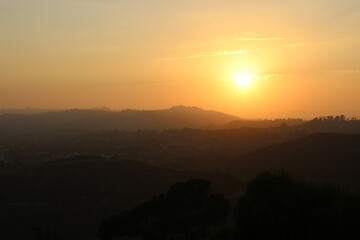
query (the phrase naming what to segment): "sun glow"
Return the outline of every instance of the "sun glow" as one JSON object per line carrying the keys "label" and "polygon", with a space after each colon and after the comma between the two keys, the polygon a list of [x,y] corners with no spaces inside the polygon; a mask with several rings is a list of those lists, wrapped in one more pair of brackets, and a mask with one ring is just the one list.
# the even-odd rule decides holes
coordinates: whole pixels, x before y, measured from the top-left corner
{"label": "sun glow", "polygon": [[252,82],[252,81],[255,77],[254,75],[246,74],[240,74],[233,76],[233,78],[237,87],[242,88],[247,88],[251,86]]}

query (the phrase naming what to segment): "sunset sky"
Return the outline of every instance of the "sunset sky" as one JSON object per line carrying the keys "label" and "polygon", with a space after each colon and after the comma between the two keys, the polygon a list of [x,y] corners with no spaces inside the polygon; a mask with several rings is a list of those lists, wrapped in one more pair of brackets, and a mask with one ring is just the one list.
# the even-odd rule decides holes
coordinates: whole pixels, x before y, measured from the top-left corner
{"label": "sunset sky", "polygon": [[160,109],[182,104],[221,111],[247,118],[299,117],[310,118],[319,115],[344,113],[349,116],[360,116],[360,0],[305,0],[301,1],[279,0],[254,0],[250,1],[228,0],[60,0],[0,0],[0,108],[91,108],[105,106],[117,110],[129,108],[140,109]]}

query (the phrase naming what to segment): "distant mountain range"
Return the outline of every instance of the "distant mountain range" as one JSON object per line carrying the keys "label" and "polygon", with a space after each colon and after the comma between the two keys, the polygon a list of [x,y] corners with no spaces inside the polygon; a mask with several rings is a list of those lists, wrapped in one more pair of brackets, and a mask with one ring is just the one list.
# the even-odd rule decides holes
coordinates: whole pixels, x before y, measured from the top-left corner
{"label": "distant mountain range", "polygon": [[67,131],[97,131],[103,129],[115,129],[127,131],[142,130],[154,130],[177,129],[189,128],[196,129],[236,129],[248,127],[253,128],[262,128],[289,127],[293,130],[301,131],[304,130],[311,133],[320,132],[353,133],[360,133],[360,121],[356,120],[324,120],[319,120],[305,121],[301,119],[252,120],[242,119],[236,116],[211,110],[205,110],[198,107],[189,107],[180,105],[169,109],[157,110],[134,110],[130,109],[119,111],[113,111],[106,107],[91,109],[54,110],[38,109],[16,109],[0,110],[0,140],[9,137],[31,135],[40,135],[56,133]]}
{"label": "distant mountain range", "polygon": [[170,129],[193,128],[205,128],[222,125],[239,118],[235,116],[214,111],[206,110],[196,107],[177,106],[169,109],[161,110],[127,110],[119,111],[97,110],[72,110],[49,112],[29,115],[27,114],[6,114],[0,115],[0,129],[1,137],[5,137],[30,134],[40,134],[47,133],[64,129],[78,129],[91,130],[108,129],[131,130],[146,129],[159,130]]}
{"label": "distant mountain range", "polygon": [[62,110],[51,109],[47,109],[29,108],[17,108],[19,109],[13,108],[15,109],[0,109],[0,115],[9,114],[38,114],[42,113],[51,112],[61,111]]}

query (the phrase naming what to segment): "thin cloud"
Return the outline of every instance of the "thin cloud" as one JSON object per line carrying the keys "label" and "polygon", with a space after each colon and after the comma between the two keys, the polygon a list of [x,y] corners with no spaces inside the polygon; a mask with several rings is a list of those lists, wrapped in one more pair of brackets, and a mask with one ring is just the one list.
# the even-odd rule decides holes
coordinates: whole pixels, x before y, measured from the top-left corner
{"label": "thin cloud", "polygon": [[[266,81],[278,79],[282,79],[287,77],[287,75],[286,74],[268,73],[265,73],[261,74],[253,74],[252,77],[254,79],[262,81]],[[217,79],[221,81],[228,82],[228,81],[232,82],[234,78],[234,77],[232,74],[231,76],[227,75],[228,76],[219,76]]]}
{"label": "thin cloud", "polygon": [[360,69],[336,69],[338,70],[334,70],[330,72],[339,73],[347,73],[349,74],[360,73]]}
{"label": "thin cloud", "polygon": [[188,56],[173,58],[165,58],[159,59],[160,61],[175,60],[188,59],[206,57],[214,57],[230,55],[242,55],[247,53],[248,52],[247,50],[243,50],[231,51],[224,50],[222,51],[214,52],[210,52],[206,53],[198,54]]}
{"label": "thin cloud", "polygon": [[257,75],[258,77],[259,78],[263,80],[267,80],[278,79],[283,78],[286,76],[283,74],[268,73],[266,74],[261,74]]}
{"label": "thin cloud", "polygon": [[305,46],[304,45],[303,43],[291,43],[289,44],[283,45],[284,48],[293,48]]}
{"label": "thin cloud", "polygon": [[285,40],[285,38],[281,37],[270,37],[259,34],[252,32],[243,32],[240,37],[233,39],[235,41],[278,41]]}
{"label": "thin cloud", "polygon": [[279,37],[243,37],[234,39],[236,41],[278,41],[285,40],[285,38]]}
{"label": "thin cloud", "polygon": [[219,51],[214,53],[206,54],[202,55],[205,56],[216,56],[231,55],[238,55],[245,54],[249,51],[245,50],[242,50],[232,51],[222,50],[224,51]]}

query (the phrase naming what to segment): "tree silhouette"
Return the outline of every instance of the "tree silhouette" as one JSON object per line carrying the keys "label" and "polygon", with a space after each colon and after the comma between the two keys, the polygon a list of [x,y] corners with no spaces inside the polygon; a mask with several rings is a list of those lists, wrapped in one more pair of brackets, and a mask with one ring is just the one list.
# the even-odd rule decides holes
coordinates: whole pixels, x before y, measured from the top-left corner
{"label": "tree silhouette", "polygon": [[211,185],[208,181],[199,179],[195,179],[185,182],[180,182],[172,185],[167,194],[154,197],[150,200],[145,202],[138,207],[128,211],[125,211],[118,215],[113,216],[103,222],[99,230],[99,237],[104,240],[112,239],[116,237],[127,236],[140,236],[146,239],[170,239],[174,238],[179,239],[197,239],[204,235],[208,228],[217,224],[224,220],[227,215],[230,208],[228,200],[223,195],[216,195],[211,193]]}
{"label": "tree silhouette", "polygon": [[295,240],[343,239],[360,239],[360,233],[358,229],[360,218],[360,204],[358,197],[341,190],[339,188],[328,186],[319,187],[311,184],[294,180],[284,172],[274,174],[264,173],[260,175],[248,185],[245,195],[238,200],[235,212],[237,223],[238,234],[240,239],[248,240],[253,239]]}
{"label": "tree silhouette", "polygon": [[36,228],[37,227],[32,228],[32,234],[31,239],[34,240],[54,240],[58,239],[57,236],[57,231],[55,227],[51,227],[49,226],[44,229]]}

